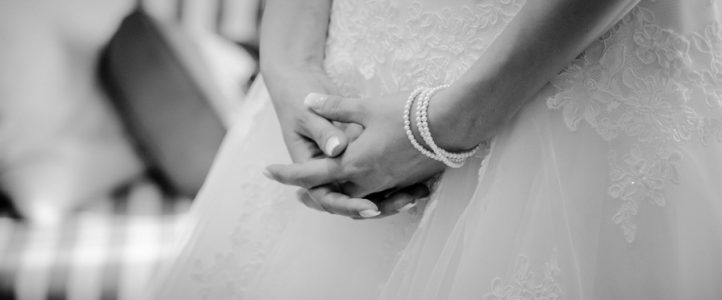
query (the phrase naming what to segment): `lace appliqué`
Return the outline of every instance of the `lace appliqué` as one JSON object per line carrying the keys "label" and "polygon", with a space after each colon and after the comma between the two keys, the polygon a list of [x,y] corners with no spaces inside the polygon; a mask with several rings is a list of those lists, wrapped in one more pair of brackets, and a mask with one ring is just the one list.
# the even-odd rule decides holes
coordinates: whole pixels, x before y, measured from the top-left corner
{"label": "lace appliqu\u00e9", "polygon": [[661,207],[666,206],[667,201],[664,191],[665,186],[669,183],[678,183],[679,179],[676,169],[676,165],[681,159],[681,154],[677,152],[662,154],[651,154],[653,157],[646,157],[640,148],[634,147],[631,152],[622,156],[619,163],[617,153],[610,154],[611,168],[610,175],[612,183],[608,190],[609,195],[613,198],[624,202],[612,219],[614,223],[621,226],[626,240],[631,243],[635,240],[637,226],[632,220],[638,213],[640,203],[646,202],[655,204]]}
{"label": "lace appliqu\u00e9", "polygon": [[556,251],[549,262],[545,263],[543,272],[539,278],[531,269],[531,265],[527,256],[520,255],[517,259],[513,276],[507,283],[500,276],[493,279],[490,292],[483,296],[483,300],[514,300],[518,299],[539,300],[548,300],[561,299],[562,295],[562,291],[558,281],[561,271],[558,265]]}
{"label": "lace appliqu\u00e9", "polygon": [[[613,144],[609,157],[610,167],[608,196],[622,201],[622,205],[611,220],[622,228],[626,240],[631,243],[635,239],[637,227],[634,221],[643,202],[647,202],[662,207],[666,204],[665,187],[678,183],[677,166],[683,155],[675,149],[680,142],[698,141],[704,144],[713,139],[720,140],[720,115],[722,107],[722,36],[719,24],[710,24],[701,32],[683,36],[655,24],[653,12],[638,6],[611,30],[591,46],[552,82],[559,91],[547,101],[548,108],[561,109],[566,125],[575,131],[581,121],[587,122],[603,139]],[[707,101],[695,101],[691,99],[704,99]]]}
{"label": "lace appliqu\u00e9", "polygon": [[523,0],[475,1],[470,5],[448,7],[440,10],[426,11],[420,3],[416,2],[402,9],[394,1],[384,0],[371,1],[348,0],[334,2],[326,53],[325,69],[339,87],[342,94],[358,96],[371,96],[394,93],[403,90],[409,90],[418,85],[433,86],[451,82],[460,76],[471,66],[522,6]]}

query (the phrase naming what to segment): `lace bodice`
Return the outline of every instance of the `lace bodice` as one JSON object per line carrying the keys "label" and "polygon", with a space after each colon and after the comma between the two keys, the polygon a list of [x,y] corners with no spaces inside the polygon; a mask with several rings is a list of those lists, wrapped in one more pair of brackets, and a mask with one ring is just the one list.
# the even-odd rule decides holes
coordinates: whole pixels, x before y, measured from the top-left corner
{"label": "lace bodice", "polygon": [[[719,9],[717,2],[708,0],[641,2],[606,34],[600,38],[553,80],[549,88],[555,90],[547,102],[548,108],[557,109],[570,131],[587,125],[609,144],[608,198],[621,201],[620,209],[609,219],[621,228],[627,242],[634,242],[636,231],[635,217],[646,202],[660,207],[666,205],[665,189],[679,181],[676,166],[684,157],[678,147],[685,143],[703,144],[721,139],[722,117],[722,26],[718,23]],[[370,96],[408,90],[419,85],[432,86],[452,82],[465,72],[494,40],[523,5],[522,0],[391,1],[336,0],[334,4],[328,39],[325,67],[345,95]]]}
{"label": "lace bodice", "polygon": [[334,2],[327,44],[325,68],[340,88],[342,93],[349,95],[366,96],[392,93],[401,90],[409,90],[418,85],[433,86],[452,82],[467,70],[501,31],[521,7],[523,0],[504,0],[470,1],[466,0],[438,1],[341,0]]}

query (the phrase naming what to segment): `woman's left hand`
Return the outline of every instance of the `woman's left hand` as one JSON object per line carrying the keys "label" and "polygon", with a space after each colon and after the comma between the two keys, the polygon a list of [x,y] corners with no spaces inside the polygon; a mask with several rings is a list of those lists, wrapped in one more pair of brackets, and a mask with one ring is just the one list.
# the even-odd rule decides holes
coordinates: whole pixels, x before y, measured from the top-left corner
{"label": "woman's left hand", "polygon": [[342,191],[352,197],[363,197],[374,193],[402,188],[422,181],[444,170],[444,165],[423,155],[413,147],[406,135],[403,122],[404,102],[410,93],[401,93],[393,95],[366,99],[346,98],[328,95],[305,104],[318,114],[330,120],[363,125],[364,129],[360,136],[348,146],[343,154],[337,157],[312,159],[306,162],[287,165],[272,165],[267,168],[273,178],[281,183],[309,188],[331,183],[341,183]]}

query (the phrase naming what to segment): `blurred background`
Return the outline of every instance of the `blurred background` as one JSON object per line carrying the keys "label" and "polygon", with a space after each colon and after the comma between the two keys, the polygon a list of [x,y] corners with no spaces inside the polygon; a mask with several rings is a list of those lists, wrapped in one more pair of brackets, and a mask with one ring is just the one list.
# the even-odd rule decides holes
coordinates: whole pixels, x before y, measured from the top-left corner
{"label": "blurred background", "polygon": [[187,211],[206,174],[225,132],[243,106],[244,96],[257,71],[258,24],[263,0],[64,0],[0,0],[0,299],[137,299],[158,265],[169,259],[174,241],[184,230]]}

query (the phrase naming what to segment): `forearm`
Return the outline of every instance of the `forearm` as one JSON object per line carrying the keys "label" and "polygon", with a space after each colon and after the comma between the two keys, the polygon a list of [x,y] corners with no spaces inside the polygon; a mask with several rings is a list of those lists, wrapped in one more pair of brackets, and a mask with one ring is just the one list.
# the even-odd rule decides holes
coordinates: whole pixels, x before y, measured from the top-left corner
{"label": "forearm", "polygon": [[[436,126],[441,144],[454,148],[468,148],[482,141],[490,139],[506,122],[554,76],[632,7],[636,4],[639,0],[548,0],[542,1],[528,0],[519,13],[491,46],[463,76],[442,94],[450,101],[429,109],[433,120],[435,114],[441,118],[453,116],[454,124],[439,122]],[[457,134],[442,134],[445,132],[454,132]]]}
{"label": "forearm", "polygon": [[261,29],[260,52],[260,59],[261,71],[265,77],[273,77],[292,70],[317,72],[322,70],[322,64],[330,14],[331,0],[268,0],[265,9]]}
{"label": "forearm", "polygon": [[292,159],[296,162],[308,160],[322,153],[332,157],[343,151],[352,135],[348,134],[329,121],[311,112],[304,104],[304,99],[313,93],[336,94],[335,86],[323,69],[324,54],[332,0],[267,0],[261,31],[261,71],[279,122],[281,126],[284,139]]}
{"label": "forearm", "polygon": [[303,106],[303,98],[311,92],[328,93],[335,93],[335,88],[322,69],[328,25],[330,14],[331,0],[268,0],[265,8],[261,30],[260,48],[261,52],[260,59],[261,71],[279,117],[293,119],[304,118],[309,116]]}

